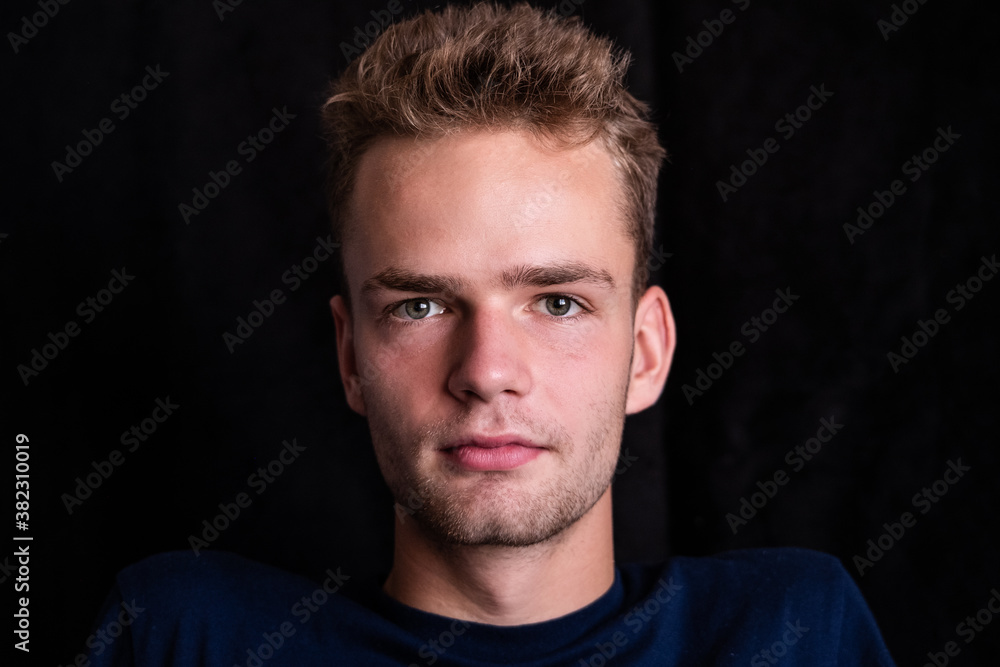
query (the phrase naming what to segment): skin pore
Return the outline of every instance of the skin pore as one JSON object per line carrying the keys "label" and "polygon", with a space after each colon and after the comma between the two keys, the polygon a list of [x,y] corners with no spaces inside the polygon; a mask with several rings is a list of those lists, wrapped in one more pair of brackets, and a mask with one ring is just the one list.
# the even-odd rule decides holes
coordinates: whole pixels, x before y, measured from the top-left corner
{"label": "skin pore", "polygon": [[411,516],[396,517],[393,567],[383,589],[407,605],[444,616],[499,625],[532,623],[559,617],[593,602],[612,586],[614,575],[610,483],[616,466],[625,415],[650,407],[662,391],[675,345],[674,324],[667,299],[660,287],[649,287],[634,309],[631,295],[634,249],[621,216],[620,189],[609,154],[597,143],[552,150],[523,132],[467,132],[421,142],[407,138],[381,138],[360,158],[343,252],[351,295],[351,307],[338,295],[331,300],[341,373],[350,407],[368,418],[378,463],[398,503],[419,498],[419,509]]}

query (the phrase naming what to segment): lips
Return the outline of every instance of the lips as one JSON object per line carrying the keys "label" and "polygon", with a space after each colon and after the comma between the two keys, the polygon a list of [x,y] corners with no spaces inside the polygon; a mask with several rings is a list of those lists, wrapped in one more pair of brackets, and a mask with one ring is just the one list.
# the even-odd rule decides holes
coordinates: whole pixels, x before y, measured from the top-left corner
{"label": "lips", "polygon": [[480,472],[513,470],[532,461],[544,452],[545,448],[530,441],[516,436],[494,436],[492,437],[477,437],[461,439],[442,448],[441,453],[462,469]]}

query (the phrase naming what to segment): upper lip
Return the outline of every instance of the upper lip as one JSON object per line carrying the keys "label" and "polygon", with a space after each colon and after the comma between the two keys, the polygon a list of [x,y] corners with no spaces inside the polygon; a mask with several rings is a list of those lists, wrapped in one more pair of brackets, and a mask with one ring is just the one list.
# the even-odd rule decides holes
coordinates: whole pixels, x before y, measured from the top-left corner
{"label": "upper lip", "polygon": [[493,436],[473,435],[471,436],[461,437],[444,444],[441,448],[442,450],[451,449],[463,446],[470,446],[484,448],[495,448],[503,446],[512,445],[533,448],[543,448],[543,446],[533,442],[531,440],[515,435],[501,435]]}

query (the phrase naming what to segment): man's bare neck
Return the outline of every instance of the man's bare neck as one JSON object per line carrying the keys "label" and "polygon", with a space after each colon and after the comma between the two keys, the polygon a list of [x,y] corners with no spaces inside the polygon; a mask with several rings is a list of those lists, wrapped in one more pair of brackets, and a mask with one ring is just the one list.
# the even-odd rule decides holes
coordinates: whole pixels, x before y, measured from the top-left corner
{"label": "man's bare neck", "polygon": [[428,539],[412,521],[401,523],[397,520],[394,566],[383,588],[387,594],[408,606],[447,617],[497,625],[518,625],[554,619],[586,606],[608,591],[614,580],[610,489],[585,516],[555,538],[529,548],[442,546]]}

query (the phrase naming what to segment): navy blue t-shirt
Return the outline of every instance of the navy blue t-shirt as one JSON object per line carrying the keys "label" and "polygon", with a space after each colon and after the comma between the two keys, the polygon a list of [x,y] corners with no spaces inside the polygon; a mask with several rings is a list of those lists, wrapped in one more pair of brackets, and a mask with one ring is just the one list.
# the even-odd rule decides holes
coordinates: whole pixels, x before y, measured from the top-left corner
{"label": "navy blue t-shirt", "polygon": [[120,572],[93,637],[89,639],[91,665],[258,667],[331,665],[362,666],[496,666],[567,667],[709,665],[790,666],[851,665],[880,666],[893,664],[872,616],[857,587],[835,557],[800,549],[737,550],[707,558],[676,557],[658,566],[618,565],[613,586],[591,605],[554,620],[519,626],[495,626],[447,618],[408,607],[387,596],[373,583],[365,585],[338,569],[327,570],[324,581],[316,582],[230,554],[178,552],[154,556]]}

